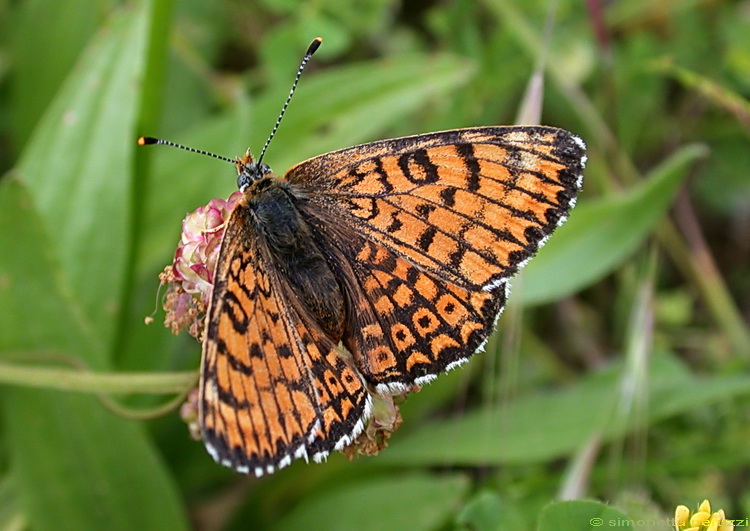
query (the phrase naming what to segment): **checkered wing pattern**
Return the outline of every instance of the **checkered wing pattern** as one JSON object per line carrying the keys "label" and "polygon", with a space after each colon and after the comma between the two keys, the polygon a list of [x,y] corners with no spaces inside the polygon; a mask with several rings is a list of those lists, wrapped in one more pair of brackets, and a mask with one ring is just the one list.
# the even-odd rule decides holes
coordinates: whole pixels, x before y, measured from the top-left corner
{"label": "checkered wing pattern", "polygon": [[410,386],[430,381],[435,375],[464,361],[485,342],[504,303],[508,278],[521,268],[566,217],[578,194],[586,158],[584,142],[567,131],[546,127],[485,127],[427,134],[371,143],[321,155],[294,166],[284,177],[298,196],[297,206],[315,230],[320,247],[325,248],[345,287],[348,312],[343,343],[353,355],[359,371],[380,392],[400,392]]}
{"label": "checkered wing pattern", "polygon": [[207,449],[217,461],[240,472],[261,475],[285,466],[297,458],[323,460],[333,449],[340,450],[361,432],[370,410],[370,399],[356,370],[351,365],[351,361],[309,316],[269,257],[267,247],[247,223],[246,204],[239,204],[231,214],[220,250],[211,302],[207,313],[200,387],[200,414],[202,433]]}

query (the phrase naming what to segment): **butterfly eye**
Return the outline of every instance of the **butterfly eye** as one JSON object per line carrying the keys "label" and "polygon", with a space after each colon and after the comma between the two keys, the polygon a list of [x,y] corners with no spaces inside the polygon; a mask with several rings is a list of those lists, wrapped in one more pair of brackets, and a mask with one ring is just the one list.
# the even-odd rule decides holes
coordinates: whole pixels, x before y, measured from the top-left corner
{"label": "butterfly eye", "polygon": [[273,172],[268,165],[263,163],[257,164],[259,163],[252,162],[243,166],[241,171],[238,176],[237,181],[237,185],[240,191],[243,191],[247,188],[254,182]]}
{"label": "butterfly eye", "polygon": [[259,163],[261,164],[258,164],[257,170],[261,176],[264,176],[268,174],[272,173],[272,171],[268,165],[264,163]]}
{"label": "butterfly eye", "polygon": [[253,177],[251,173],[250,174],[246,165],[239,174],[237,178],[237,186],[240,191],[243,192],[250,186],[255,179]]}

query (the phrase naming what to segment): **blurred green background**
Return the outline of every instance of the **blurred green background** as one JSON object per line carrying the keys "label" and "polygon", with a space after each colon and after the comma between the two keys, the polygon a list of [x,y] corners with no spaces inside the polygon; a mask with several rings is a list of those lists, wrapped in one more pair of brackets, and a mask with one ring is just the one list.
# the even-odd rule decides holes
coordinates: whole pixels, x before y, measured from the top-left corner
{"label": "blurred green background", "polygon": [[[694,506],[706,497],[736,520],[750,517],[749,333],[750,291],[750,103],[750,2],[682,0],[439,1],[222,1],[0,0],[0,491],[0,529],[78,530],[391,529],[589,529],[588,515],[606,513],[611,529],[632,529],[627,519],[653,519],[637,529],[667,530],[676,504]],[[195,380],[200,347],[187,333],[175,337],[158,323],[143,325],[155,304],[159,271],[171,261],[184,213],[235,190],[235,171],[224,163],[167,148],[137,149],[138,135],[158,136],[231,157],[263,146],[304,51],[314,36],[324,37],[265,160],[278,173],[307,157],[370,140],[458,127],[513,123],[543,50],[547,57],[541,122],[570,129],[587,141],[590,159],[579,207],[514,284],[512,301],[485,353],[410,397],[402,406],[404,422],[381,455],[348,461],[337,453],[324,466],[299,463],[263,479],[241,476],[213,463],[174,410],[148,421],[130,420],[121,409],[151,411]],[[553,501],[583,497],[611,504],[553,505]],[[543,29],[555,11],[548,41]]]}

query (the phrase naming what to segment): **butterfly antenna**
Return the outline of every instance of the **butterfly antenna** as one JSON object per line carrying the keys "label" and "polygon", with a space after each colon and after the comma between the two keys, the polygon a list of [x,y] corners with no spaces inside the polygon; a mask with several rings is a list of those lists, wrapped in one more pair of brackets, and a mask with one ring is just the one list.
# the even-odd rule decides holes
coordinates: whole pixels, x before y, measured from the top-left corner
{"label": "butterfly antenna", "polygon": [[259,164],[261,163],[265,153],[272,139],[276,133],[287,108],[295,91],[303,70],[313,54],[317,51],[322,42],[322,37],[316,37],[309,46],[302,60],[297,72],[292,86],[288,96],[283,106],[276,122],[261,152],[257,162]]}
{"label": "butterfly antenna", "polygon": [[238,162],[235,160],[206,151],[189,147],[166,140],[149,137],[140,137],[137,141],[138,145],[144,146],[145,145],[167,145],[195,153],[212,157],[217,159],[235,164]]}

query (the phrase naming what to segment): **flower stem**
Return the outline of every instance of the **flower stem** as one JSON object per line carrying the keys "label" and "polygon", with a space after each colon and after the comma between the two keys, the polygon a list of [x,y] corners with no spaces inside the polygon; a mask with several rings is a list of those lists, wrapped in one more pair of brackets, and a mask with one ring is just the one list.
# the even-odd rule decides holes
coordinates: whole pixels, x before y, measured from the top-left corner
{"label": "flower stem", "polygon": [[134,393],[145,394],[165,394],[182,393],[196,385],[197,371],[191,371],[160,373],[111,373],[83,371],[71,369],[42,367],[0,362],[0,384],[16,385],[85,393],[128,394]]}

